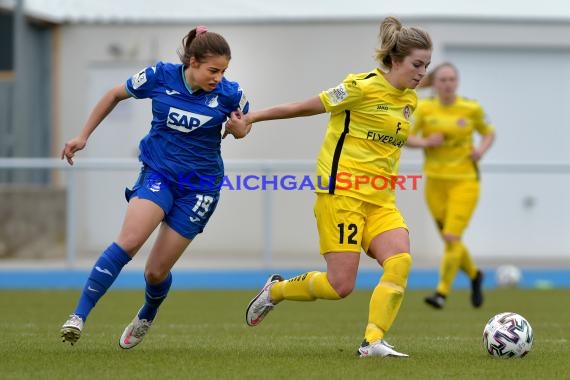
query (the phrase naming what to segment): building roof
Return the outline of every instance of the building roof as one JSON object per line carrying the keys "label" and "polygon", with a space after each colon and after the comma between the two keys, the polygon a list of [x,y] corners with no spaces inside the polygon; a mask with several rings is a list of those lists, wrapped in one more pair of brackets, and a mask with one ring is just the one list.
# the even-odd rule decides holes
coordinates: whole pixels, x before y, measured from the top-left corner
{"label": "building roof", "polygon": [[233,22],[300,21],[370,19],[378,20],[390,14],[405,18],[468,19],[512,19],[553,20],[570,21],[570,9],[565,0],[544,0],[537,2],[514,0],[483,0],[473,1],[443,0],[410,0],[402,1],[370,0],[243,0],[162,0],[156,1],[124,0],[0,0],[0,8],[13,9],[18,1],[24,1],[24,10],[27,16],[57,23],[94,23],[187,22],[214,21]]}

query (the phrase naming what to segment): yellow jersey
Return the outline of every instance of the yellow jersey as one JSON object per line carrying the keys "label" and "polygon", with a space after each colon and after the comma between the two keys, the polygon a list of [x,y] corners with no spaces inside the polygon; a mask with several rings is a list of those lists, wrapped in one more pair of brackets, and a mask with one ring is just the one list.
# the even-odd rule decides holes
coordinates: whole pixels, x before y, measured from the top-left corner
{"label": "yellow jersey", "polygon": [[321,92],[319,96],[330,117],[322,146],[318,157],[316,172],[319,183],[315,188],[317,192],[350,196],[374,204],[386,207],[395,207],[395,188],[401,188],[402,180],[398,173],[401,150],[407,139],[410,128],[410,118],[417,105],[417,95],[413,89],[398,90],[386,80],[384,71],[377,69],[368,73],[350,74],[338,86]]}
{"label": "yellow jersey", "polygon": [[424,149],[425,158],[424,165],[424,172],[427,177],[445,179],[478,179],[478,168],[476,163],[471,159],[470,155],[473,149],[473,135],[475,131],[482,135],[486,135],[493,132],[494,128],[486,119],[483,109],[477,101],[458,96],[452,105],[442,105],[437,97],[433,97],[420,100],[414,116],[413,134],[420,134],[425,137],[435,133],[444,133],[444,142],[438,147]]}

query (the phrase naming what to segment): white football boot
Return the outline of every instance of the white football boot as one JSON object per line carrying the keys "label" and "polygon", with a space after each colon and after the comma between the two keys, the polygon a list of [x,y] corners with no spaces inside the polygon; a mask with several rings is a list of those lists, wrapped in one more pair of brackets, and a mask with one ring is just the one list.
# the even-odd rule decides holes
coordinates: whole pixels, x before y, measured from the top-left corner
{"label": "white football boot", "polygon": [[275,306],[271,301],[270,296],[270,288],[276,283],[284,280],[282,276],[278,274],[272,274],[268,279],[261,290],[250,302],[246,310],[246,322],[248,325],[253,327],[258,325]]}
{"label": "white football boot", "polygon": [[76,314],[72,314],[68,320],[63,324],[60,331],[62,339],[62,342],[69,342],[72,346],[79,340],[84,325],[84,321]]}
{"label": "white football boot", "polygon": [[369,343],[365,341],[361,345],[358,350],[358,355],[361,357],[409,357],[409,355],[395,351],[393,345],[388,344],[385,340],[381,339],[373,343]]}
{"label": "white football boot", "polygon": [[152,325],[152,321],[150,321],[143,319],[142,320],[138,318],[138,313],[131,322],[125,329],[119,341],[120,347],[124,349],[128,349],[132,348],[141,342],[148,331]]}

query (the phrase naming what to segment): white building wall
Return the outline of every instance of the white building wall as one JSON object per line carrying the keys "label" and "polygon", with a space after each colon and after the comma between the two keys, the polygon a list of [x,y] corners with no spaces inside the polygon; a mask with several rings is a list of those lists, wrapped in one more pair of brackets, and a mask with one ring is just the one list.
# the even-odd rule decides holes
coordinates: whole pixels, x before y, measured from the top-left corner
{"label": "white building wall", "polygon": [[[537,162],[568,163],[570,124],[565,107],[570,101],[569,84],[566,69],[570,63],[570,24],[556,23],[427,20],[412,22],[429,30],[434,41],[433,64],[449,59],[457,64],[461,72],[461,92],[468,97],[479,99],[496,125],[499,140],[483,162]],[[231,45],[233,58],[226,76],[241,83],[254,109],[306,98],[339,83],[347,73],[367,71],[376,67],[373,57],[377,41],[378,23],[364,20],[355,21],[234,24],[208,24],[209,28],[224,35]],[[488,173],[483,170],[483,192],[478,209],[465,237],[474,255],[487,263],[521,261],[566,263],[570,242],[563,232],[569,230],[568,207],[563,190],[569,183],[568,175]],[[57,147],[80,130],[90,110],[106,89],[158,60],[177,61],[176,51],[183,37],[193,25],[78,25],[62,26],[60,36],[58,98],[59,141]],[[192,266],[258,266],[266,264],[293,267],[321,263],[312,208],[314,196],[310,191],[281,191],[273,192],[273,229],[269,235],[273,257],[272,263],[262,259],[268,242],[264,240],[266,200],[262,191],[223,191],[221,202],[205,232],[193,243],[182,263]],[[97,253],[116,237],[126,208],[121,191],[136,180],[136,171],[109,173],[93,172],[80,176],[79,251],[85,255]],[[328,118],[324,115],[314,117],[258,124],[246,139],[238,141],[231,139],[223,141],[223,155],[226,160],[243,159],[315,160]],[[128,100],[105,121],[90,139],[88,149],[76,157],[136,157],[137,143],[149,128],[151,115],[148,101]],[[400,192],[399,204],[411,228],[413,253],[418,265],[437,265],[442,247],[423,200],[423,182],[419,191]],[[403,163],[418,163],[422,154],[416,151],[404,151]],[[312,174],[308,171],[282,174]],[[416,173],[420,170],[412,165],[410,171]],[[369,259],[363,265],[372,265]]]}

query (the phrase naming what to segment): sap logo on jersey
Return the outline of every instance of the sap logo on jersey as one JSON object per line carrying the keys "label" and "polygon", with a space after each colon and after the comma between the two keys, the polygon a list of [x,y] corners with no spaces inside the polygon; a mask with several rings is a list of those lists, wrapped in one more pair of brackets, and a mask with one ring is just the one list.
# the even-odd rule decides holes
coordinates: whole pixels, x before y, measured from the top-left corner
{"label": "sap logo on jersey", "polygon": [[190,132],[200,127],[212,119],[212,117],[193,113],[175,108],[170,106],[167,122],[167,126],[173,129],[186,133]]}

